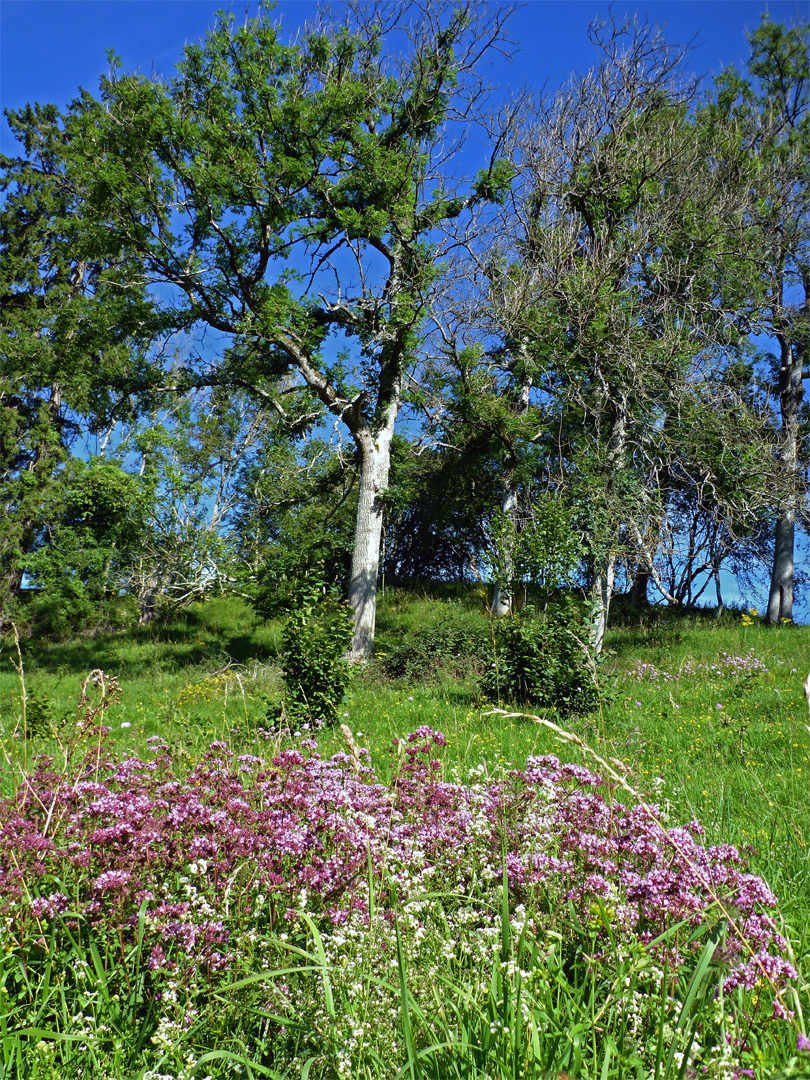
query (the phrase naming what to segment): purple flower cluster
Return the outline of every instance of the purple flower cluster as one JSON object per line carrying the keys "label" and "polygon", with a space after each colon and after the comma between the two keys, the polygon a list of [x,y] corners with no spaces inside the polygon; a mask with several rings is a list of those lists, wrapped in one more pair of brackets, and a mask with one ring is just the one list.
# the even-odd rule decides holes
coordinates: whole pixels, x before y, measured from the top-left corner
{"label": "purple flower cluster", "polygon": [[752,648],[743,657],[722,651],[718,662],[710,664],[697,663],[690,660],[685,660],[676,673],[657,669],[654,664],[638,661],[629,673],[639,681],[647,681],[655,683],[672,682],[698,674],[706,674],[718,676],[739,676],[751,674],[767,674],[769,669],[755,656]]}
{"label": "purple flower cluster", "polygon": [[396,767],[390,784],[381,783],[363,750],[323,759],[310,739],[304,752],[288,748],[269,761],[251,755],[235,756],[224,743],[214,743],[200,763],[184,776],[161,741],[152,742],[153,761],[93,754],[67,775],[56,773],[45,759],[13,798],[0,800],[0,909],[14,913],[20,941],[41,935],[43,920],[84,918],[126,936],[137,933],[140,913],[146,911],[149,967],[201,965],[214,972],[228,966],[232,930],[247,923],[273,930],[294,919],[301,907],[335,926],[369,915],[369,866],[381,897],[406,896],[426,867],[448,887],[468,897],[481,881],[496,885],[506,867],[512,903],[552,915],[571,904],[589,926],[595,910],[609,913],[611,935],[632,935],[675,969],[701,947],[690,941],[695,927],[728,919],[724,956],[729,969],[726,986],[754,987],[767,979],[779,985],[796,974],[782,956],[785,945],[768,913],[777,903],[763,880],[748,873],[740,852],[730,845],[703,846],[699,823],[668,829],[654,806],[623,804],[596,773],[550,756],[535,757],[500,781],[446,782],[437,754],[445,744],[444,735],[424,726],[394,747]]}

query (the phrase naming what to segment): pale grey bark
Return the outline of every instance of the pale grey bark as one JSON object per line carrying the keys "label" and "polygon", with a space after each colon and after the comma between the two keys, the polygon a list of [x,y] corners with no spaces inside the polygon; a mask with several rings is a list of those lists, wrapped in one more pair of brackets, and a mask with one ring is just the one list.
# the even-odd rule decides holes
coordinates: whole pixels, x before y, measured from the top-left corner
{"label": "pale grey bark", "polygon": [[790,507],[785,507],[779,511],[776,521],[774,555],[766,617],[768,622],[775,625],[785,620],[792,620],[793,614],[794,582],[795,511]]}
{"label": "pale grey bark", "polygon": [[591,632],[594,652],[598,654],[602,651],[607,627],[610,604],[613,592],[615,573],[615,554],[609,552],[598,561],[595,571],[593,595],[594,601],[594,609]]}
{"label": "pale grey bark", "polygon": [[[603,648],[614,584],[616,560],[615,542],[608,529],[608,535],[596,539],[601,551],[595,558],[594,569],[594,580],[592,593],[593,611],[591,627],[591,643],[595,653],[599,654]],[[609,497],[612,475],[622,467],[628,440],[627,419],[627,399],[624,393],[608,392],[606,394],[607,410],[612,416],[606,456],[608,475],[606,490]]]}
{"label": "pale grey bark", "polygon": [[757,170],[752,176],[759,222],[751,221],[761,232],[759,241],[753,232],[751,241],[757,251],[757,265],[764,270],[767,290],[762,330],[773,335],[779,343],[778,393],[781,428],[777,453],[778,473],[775,491],[775,546],[766,618],[772,624],[793,620],[795,522],[802,511],[807,489],[801,458],[802,433],[800,427],[810,328],[810,187],[807,165],[810,149],[810,95],[808,91],[810,68],[806,26],[781,27],[778,35],[769,34],[764,25],[751,36],[751,53],[747,69],[752,79],[745,101],[754,105],[750,120]]}
{"label": "pale grey bark", "polygon": [[[504,549],[501,553],[502,570],[501,581],[496,583],[490,610],[493,616],[502,617],[510,613],[512,605],[512,587],[515,565],[515,546],[518,540],[518,490],[515,478],[517,462],[514,446],[509,446],[507,463],[502,479],[501,513],[511,526],[507,534]],[[513,406],[514,416],[524,419],[529,411],[532,379],[524,373]]]}
{"label": "pale grey bark", "polygon": [[[380,373],[371,420],[367,418],[363,408],[368,396],[364,390],[351,400],[341,398],[304,350],[289,338],[280,339],[280,343],[296,365],[304,379],[330,411],[346,425],[358,450],[360,461],[360,475],[352,561],[347,599],[355,617],[354,637],[348,658],[356,662],[367,659],[373,651],[376,620],[376,601],[384,512],[383,496],[388,485],[392,441],[401,401],[404,358],[406,350],[405,337],[394,333],[384,345],[386,356],[380,362]],[[400,285],[400,259],[386,249],[392,268],[389,285],[393,293]]]}
{"label": "pale grey bark", "polygon": [[152,566],[147,572],[138,597],[139,618],[138,625],[147,625],[157,618],[157,602],[161,591],[160,586],[160,574],[157,566]]}
{"label": "pale grey bark", "polygon": [[[799,428],[800,412],[804,396],[803,382],[805,358],[805,343],[792,340],[787,333],[778,335],[780,347],[779,394],[782,427],[779,460],[785,483],[785,494],[776,511],[774,555],[766,616],[767,622],[774,625],[793,619],[795,530],[796,513],[800,484],[800,449]],[[810,272],[804,280],[805,293],[804,308],[810,307]]]}
{"label": "pale grey bark", "polygon": [[388,484],[392,441],[400,396],[397,392],[385,411],[385,424],[374,433],[365,428],[354,435],[361,459],[353,554],[349,583],[348,602],[355,614],[355,626],[350,659],[361,660],[369,656],[373,650],[376,620],[376,602],[384,513],[383,497]]}
{"label": "pale grey bark", "polygon": [[514,578],[514,544],[516,537],[515,524],[518,505],[518,492],[512,473],[503,478],[502,485],[501,511],[505,519],[509,520],[513,526],[511,534],[507,536],[501,556],[502,581],[496,582],[490,609],[492,616],[501,617],[508,615],[511,610],[512,600],[512,591],[509,584]]}

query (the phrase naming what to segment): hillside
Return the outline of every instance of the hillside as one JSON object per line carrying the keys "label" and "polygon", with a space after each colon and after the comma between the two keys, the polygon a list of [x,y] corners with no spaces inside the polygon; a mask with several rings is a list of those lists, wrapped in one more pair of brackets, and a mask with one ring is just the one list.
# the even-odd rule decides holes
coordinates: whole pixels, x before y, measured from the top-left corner
{"label": "hillside", "polygon": [[[705,832],[698,842],[706,847],[733,844],[747,862],[747,873],[763,877],[779,902],[771,916],[788,940],[787,955],[798,970],[798,979],[777,992],[776,1004],[794,1015],[792,1020],[775,1021],[759,999],[769,997],[761,977],[753,990],[729,992],[729,1028],[735,1030],[736,1049],[730,1057],[709,1051],[708,1027],[702,1056],[693,1060],[706,1063],[708,1076],[809,1076],[810,1066],[801,1047],[810,1006],[807,990],[810,971],[810,733],[802,683],[810,668],[810,628],[787,626],[775,629],[761,625],[757,617],[728,611],[718,620],[709,612],[679,616],[664,609],[652,609],[642,621],[612,630],[599,671],[599,696],[588,713],[562,715],[548,708],[537,712],[589,747],[562,739],[553,729],[537,722],[526,707],[511,707],[509,702],[488,700],[482,695],[480,678],[489,663],[487,649],[492,649],[492,629],[481,597],[473,591],[439,595],[388,589],[380,605],[377,657],[355,676],[338,718],[354,733],[350,740],[338,726],[317,731],[300,718],[288,727],[279,706],[284,682],[278,654],[281,632],[280,624],[263,624],[236,598],[217,598],[195,607],[172,623],[113,635],[79,638],[59,645],[22,641],[19,655],[13,642],[5,641],[0,659],[0,700],[2,707],[5,793],[25,802],[23,776],[32,772],[38,753],[55,754],[57,771],[64,747],[71,747],[75,758],[80,741],[76,724],[99,699],[101,677],[86,685],[85,705],[77,712],[78,683],[92,671],[102,670],[110,698],[94,716],[110,727],[111,748],[96,751],[93,735],[88,746],[100,761],[119,762],[127,757],[145,760],[157,744],[181,785],[196,775],[212,775],[210,743],[218,744],[213,757],[251,762],[273,759],[290,762],[290,783],[304,769],[295,783],[305,785],[306,762],[314,752],[313,738],[323,761],[337,753],[347,778],[365,773],[399,793],[413,790],[402,814],[427,813],[419,792],[433,792],[435,784],[463,785],[455,790],[503,790],[512,770],[525,770],[528,758],[551,754],[580,768],[553,781],[579,776],[587,791],[586,769],[613,778],[609,799],[632,808],[644,800],[661,808],[666,829],[697,821]],[[409,968],[392,937],[394,971],[389,974],[400,1039],[396,1069],[390,1054],[377,1061],[371,1049],[370,1030],[360,1015],[351,1013],[351,1002],[372,1016],[380,1005],[368,984],[360,999],[345,998],[340,965],[350,961],[333,951],[335,944],[322,920],[324,909],[310,907],[309,923],[300,923],[298,952],[287,962],[307,956],[321,973],[316,981],[324,992],[330,978],[334,983],[336,1024],[343,1024],[341,1009],[349,1008],[347,1023],[361,1033],[346,1052],[347,1069],[366,1068],[362,1075],[393,1077],[401,1065],[439,1036],[423,1014],[429,982],[422,985],[424,959],[417,946],[421,924],[432,941],[427,923],[401,909],[402,940],[411,940]],[[648,1076],[641,1065],[657,1021],[647,1015],[645,1023],[654,1025],[640,1043],[616,1010],[618,972],[637,993],[646,994],[638,954],[622,952],[617,921],[609,937],[619,951],[612,960],[603,951],[598,966],[601,989],[594,984],[590,1006],[582,997],[584,984],[577,983],[577,962],[565,967],[569,1009],[608,1008],[607,1029],[598,1024],[592,1030],[592,1049],[574,1056],[570,1046],[541,1040],[534,1060],[581,1077]],[[343,1052],[319,1042],[316,1005],[312,1031],[297,1049],[287,1040],[265,1042],[264,1057],[252,1057],[256,1075],[298,1076],[307,1058],[300,1046],[319,1047],[311,1075],[333,1075],[324,1064]],[[495,869],[490,900],[488,886],[475,903],[496,903],[493,916],[502,949],[515,951],[526,965],[526,939],[517,931],[530,908],[538,919],[543,907],[534,891],[510,882],[510,906],[499,913],[497,897],[500,871]],[[165,1045],[193,1047],[194,1060],[199,1062],[206,1047],[229,1048],[221,1063],[244,1057],[249,1023],[243,1014],[229,1016],[227,1031],[220,1029],[215,1045],[195,1026],[187,1046],[176,1032]],[[470,1016],[491,1007],[481,995],[486,987],[463,983],[464,966],[452,969],[460,998],[448,990],[442,1000],[455,1003],[441,1021],[454,1046],[464,1028],[456,1009],[466,1000]],[[686,993],[692,1009],[698,1006],[688,995],[689,986],[696,985],[711,1012],[708,972],[725,970],[712,959],[714,951],[728,947],[700,934],[695,947],[704,950],[703,983],[685,983],[673,996]],[[395,872],[389,866],[379,883],[383,891],[374,902],[376,874],[368,847],[368,867],[359,869],[365,921],[374,916],[375,904],[387,906],[385,875]],[[160,1010],[148,1001],[148,978],[130,1005],[130,1021],[143,1037],[154,1028]],[[571,906],[571,915],[587,939],[589,921],[608,927],[617,916],[608,898],[582,910]],[[410,1028],[399,1028],[403,988],[397,989],[396,966],[404,979],[406,970],[414,985],[407,991],[413,1010]],[[455,903],[447,908],[450,880],[443,875],[432,903],[455,925]],[[662,1054],[650,1075],[658,1077],[694,1075],[677,1069],[680,1058]],[[102,953],[98,960],[111,986],[120,975],[120,963]],[[70,1075],[70,1042],[50,1041],[43,1035],[49,1053],[66,1053],[63,1075]],[[241,977],[254,989],[255,970],[246,959],[235,973],[225,976],[225,984]],[[423,749],[426,756],[435,734],[437,765],[420,773]],[[480,924],[485,953],[475,952],[479,966],[491,944],[485,918]],[[498,1076],[536,1076],[525,1063]],[[58,1020],[45,1020],[50,1006],[44,1005],[38,1024],[46,1034]],[[209,882],[209,900],[216,904],[226,886]],[[112,1023],[99,998],[94,1006],[98,1022]],[[27,738],[23,738],[21,699],[23,681],[27,697],[25,723]],[[717,914],[706,910],[703,935],[716,923]],[[564,940],[570,940],[571,926],[554,923]],[[519,1053],[530,1052],[531,1040],[524,1030]],[[91,939],[79,935],[72,948],[81,952]],[[443,1072],[434,1075],[494,1075],[489,1072]],[[449,872],[436,853],[435,873],[445,875]],[[100,1061],[108,1062],[105,1040],[98,1042]],[[266,1071],[280,1068],[280,1052],[293,1072]],[[14,1059],[11,1040],[5,1050],[7,1068]],[[262,1013],[284,1011],[281,999]],[[283,925],[271,919],[265,929],[275,933]],[[438,979],[451,978],[452,971],[436,968]],[[38,970],[33,951],[27,953],[32,972]],[[402,740],[417,730],[422,733],[412,744]],[[210,1075],[232,1075],[207,1064]],[[503,938],[507,910],[511,936]],[[479,1059],[484,1062],[489,1051],[481,1043]],[[208,1016],[204,1007],[197,1003],[195,1015]],[[316,888],[312,885],[301,894],[301,903]],[[514,984],[504,998],[514,1004]],[[25,1055],[26,1038],[21,1037],[18,1052]],[[558,919],[551,907],[545,921]],[[63,1033],[74,1029],[65,1017]],[[24,674],[15,671],[21,656]],[[283,757],[294,750],[304,756]],[[517,803],[504,814],[517,813]],[[432,1058],[422,1058],[425,1070]],[[113,1070],[104,1075],[126,1075]],[[277,965],[284,958],[275,952]]]}

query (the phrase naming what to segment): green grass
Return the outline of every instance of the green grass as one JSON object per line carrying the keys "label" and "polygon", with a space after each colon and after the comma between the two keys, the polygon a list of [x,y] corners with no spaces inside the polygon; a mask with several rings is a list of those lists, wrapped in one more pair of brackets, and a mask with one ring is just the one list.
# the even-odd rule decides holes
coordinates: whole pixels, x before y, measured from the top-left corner
{"label": "green grass", "polygon": [[[567,727],[628,767],[636,784],[648,789],[663,777],[662,795],[679,815],[690,814],[732,842],[768,848],[781,845],[806,853],[810,838],[810,736],[802,683],[810,667],[810,627],[743,626],[736,615],[721,623],[697,617],[668,620],[666,626],[618,629],[609,634],[603,670],[604,698],[600,709],[587,717],[566,719]],[[217,597],[164,624],[62,643],[22,641],[30,729],[36,732],[31,749],[51,749],[48,728],[73,719],[79,681],[95,668],[119,679],[123,699],[108,716],[114,738],[126,749],[141,750],[149,736],[159,733],[193,751],[224,734],[247,743],[263,723],[269,701],[280,698],[284,686],[277,654],[280,624],[264,625],[239,597]],[[382,766],[393,738],[426,724],[443,729],[451,745],[449,758],[466,767],[483,761],[493,768],[525,761],[527,754],[561,749],[550,735],[527,721],[486,715],[493,703],[481,701],[473,672],[457,673],[444,657],[428,657],[412,676],[389,681],[384,674],[385,656],[411,636],[439,627],[460,626],[486,641],[490,630],[481,599],[474,591],[461,599],[414,595],[389,589],[380,603],[377,658],[354,682],[342,712],[353,731],[362,731],[376,764]],[[657,684],[628,674],[642,662],[676,677],[688,661],[709,668],[725,653],[743,656],[751,649],[768,671],[747,679],[706,671]],[[8,738],[20,722],[20,684],[13,641],[5,640],[0,651],[0,720],[8,752],[21,740]],[[339,732],[320,733],[325,751],[342,746]]]}
{"label": "green grass", "polygon": [[[801,684],[810,670],[810,627],[771,627],[731,612],[721,618],[653,611],[646,625],[621,627],[610,632],[601,672],[603,690],[600,707],[588,716],[554,719],[625,773],[630,785],[668,809],[671,824],[697,819],[706,829],[707,843],[729,842],[751,853],[751,872],[764,876],[780,899],[780,908],[801,973],[799,1002],[805,1025],[810,1019],[810,722]],[[24,640],[21,646],[27,695],[26,739],[22,738],[21,681],[14,641],[4,640],[0,654],[0,716],[4,785],[7,791],[18,769],[29,765],[35,753],[52,752],[75,721],[77,684],[92,670],[100,668],[119,681],[124,695],[106,716],[120,751],[142,752],[149,737],[157,733],[172,743],[176,754],[196,760],[214,738],[225,738],[237,752],[267,753],[269,704],[279,701],[284,687],[277,652],[280,624],[262,625],[241,599],[220,597],[198,605],[171,623],[57,644]],[[479,638],[484,650],[491,633],[482,597],[473,591],[442,596],[391,589],[381,599],[378,623],[378,656],[354,679],[341,718],[370,751],[380,776],[388,775],[394,740],[424,724],[444,731],[449,744],[445,768],[465,776],[476,767],[495,775],[533,754],[554,753],[567,760],[582,761],[581,751],[526,717],[497,715],[477,690],[476,659],[453,658],[441,650],[449,627]],[[483,1023],[480,1003],[459,999],[437,1015],[448,1031]],[[387,678],[386,659],[417,637],[423,642],[406,676]],[[755,658],[765,670],[735,672],[723,663],[723,655]],[[346,748],[339,729],[316,734],[323,754]],[[659,671],[658,679],[634,673],[640,663]],[[778,1075],[810,1076],[800,1060],[793,1071]]]}
{"label": "green grass", "polygon": [[[247,604],[236,597],[217,597],[204,604],[195,604],[177,620],[118,633],[84,637],[60,644],[29,640],[20,642],[28,697],[28,728],[36,734],[29,748],[49,752],[55,744],[47,737],[53,724],[58,731],[74,722],[79,681],[96,668],[118,679],[123,691],[121,703],[108,715],[113,737],[122,749],[139,751],[151,735],[164,734],[189,753],[202,752],[210,739],[226,735],[241,724],[253,727],[264,718],[267,698],[281,695],[282,680],[277,657],[278,625],[263,626]],[[20,740],[8,737],[14,730],[21,731],[21,693],[14,641],[5,639],[0,650],[0,720],[8,753],[18,758]]]}
{"label": "green grass", "polygon": [[[603,670],[604,698],[600,709],[586,717],[565,719],[565,726],[629,769],[632,782],[669,803],[674,818],[699,818],[712,838],[757,848],[756,867],[778,881],[791,866],[790,880],[807,898],[810,888],[810,737],[802,684],[810,666],[810,627],[743,626],[739,616],[729,615],[721,622],[700,615],[675,619],[665,612],[666,625],[622,628],[609,633]],[[30,728],[36,732],[27,751],[51,751],[50,726],[73,723],[79,681],[97,667],[118,679],[123,691],[121,703],[107,714],[114,738],[123,750],[141,751],[147,738],[158,733],[190,755],[201,753],[212,739],[226,737],[244,749],[260,743],[269,701],[281,699],[283,684],[277,650],[281,624],[262,625],[247,604],[235,597],[219,597],[195,606],[170,623],[62,643],[22,642]],[[487,714],[494,704],[481,700],[473,671],[462,672],[446,657],[428,655],[412,676],[389,681],[384,674],[385,656],[416,634],[451,626],[478,633],[485,647],[490,632],[482,598],[475,591],[447,598],[392,589],[382,596],[378,621],[378,658],[354,681],[342,711],[343,718],[370,748],[375,765],[384,772],[393,739],[426,724],[443,730],[450,744],[448,760],[466,769],[484,763],[493,770],[524,762],[528,754],[554,752],[575,760],[578,754],[529,721]],[[20,727],[20,685],[13,642],[5,640],[0,653],[0,721],[7,755],[19,759],[22,740],[9,734]],[[769,671],[742,678],[705,671],[656,684],[629,674],[641,662],[676,677],[688,661],[709,668],[725,653],[743,656],[750,650]],[[340,732],[326,730],[318,735],[324,753],[343,748]]]}

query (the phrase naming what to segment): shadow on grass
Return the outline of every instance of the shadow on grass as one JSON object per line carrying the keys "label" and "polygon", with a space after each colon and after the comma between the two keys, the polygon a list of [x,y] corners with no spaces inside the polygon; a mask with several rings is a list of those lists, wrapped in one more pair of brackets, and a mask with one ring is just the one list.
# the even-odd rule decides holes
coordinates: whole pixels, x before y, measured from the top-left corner
{"label": "shadow on grass", "polygon": [[[26,670],[53,673],[82,673],[98,668],[121,677],[135,677],[152,673],[204,666],[213,668],[233,661],[240,664],[272,660],[278,655],[274,627],[262,624],[244,602],[234,598],[215,598],[204,605],[196,605],[167,621],[132,627],[127,630],[89,635],[62,642],[30,639],[20,642]],[[6,655],[13,655],[14,644],[4,642]]]}

